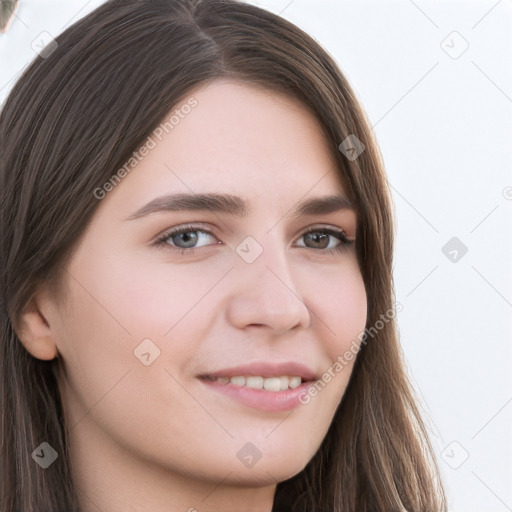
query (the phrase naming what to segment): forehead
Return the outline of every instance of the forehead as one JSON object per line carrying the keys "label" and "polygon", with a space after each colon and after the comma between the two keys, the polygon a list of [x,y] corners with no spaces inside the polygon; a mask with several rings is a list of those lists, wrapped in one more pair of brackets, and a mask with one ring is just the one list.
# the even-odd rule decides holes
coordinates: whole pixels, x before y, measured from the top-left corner
{"label": "forehead", "polygon": [[[295,202],[305,195],[345,195],[333,153],[338,148],[331,148],[318,121],[298,100],[278,92],[231,80],[218,80],[191,90],[165,119],[158,130],[151,135],[151,148],[110,195],[130,199],[131,206],[136,206],[167,193],[230,193],[248,198],[250,203],[262,202],[284,206]],[[194,104],[194,108],[180,108],[187,104]],[[174,123],[165,124],[173,116]]]}

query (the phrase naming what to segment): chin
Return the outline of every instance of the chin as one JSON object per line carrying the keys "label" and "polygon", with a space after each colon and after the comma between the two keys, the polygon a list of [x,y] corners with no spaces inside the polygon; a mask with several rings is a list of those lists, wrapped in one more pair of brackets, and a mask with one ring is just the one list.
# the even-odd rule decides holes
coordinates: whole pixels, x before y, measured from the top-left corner
{"label": "chin", "polygon": [[269,465],[261,466],[257,465],[249,469],[236,468],[229,477],[223,482],[226,484],[230,483],[231,485],[245,487],[263,487],[278,484],[295,476],[301,472],[307,463],[305,464],[294,464],[292,465],[284,463],[279,468]]}
{"label": "chin", "polygon": [[272,485],[290,479],[302,471],[310,461],[314,454],[298,453],[297,448],[293,451],[277,451],[263,455],[253,466],[246,466],[242,463],[230,467],[226,472],[233,471],[231,476],[237,483],[250,486]]}

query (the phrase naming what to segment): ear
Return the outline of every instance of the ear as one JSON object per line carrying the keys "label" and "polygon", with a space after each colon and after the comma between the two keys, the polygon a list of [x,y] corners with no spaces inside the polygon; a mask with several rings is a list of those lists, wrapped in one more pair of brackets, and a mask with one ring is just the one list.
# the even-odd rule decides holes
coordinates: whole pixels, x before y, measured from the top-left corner
{"label": "ear", "polygon": [[52,360],[58,356],[58,352],[50,324],[47,317],[42,312],[41,307],[44,303],[41,295],[35,295],[29,302],[19,317],[19,322],[15,330],[18,337],[25,348],[33,357],[43,360]]}

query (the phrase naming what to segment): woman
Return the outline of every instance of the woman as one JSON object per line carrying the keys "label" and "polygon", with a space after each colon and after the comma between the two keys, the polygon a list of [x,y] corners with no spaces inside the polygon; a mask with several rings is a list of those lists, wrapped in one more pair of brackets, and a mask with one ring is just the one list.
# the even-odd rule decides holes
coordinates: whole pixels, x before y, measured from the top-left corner
{"label": "woman", "polygon": [[257,511],[446,511],[445,497],[428,437],[405,373],[396,332],[392,282],[393,226],[390,198],[382,162],[365,115],[336,64],[314,40],[292,24],[262,9],[229,0],[110,0],[60,35],[50,51],[31,65],[12,90],[0,116],[3,238],[1,374],[2,425],[0,510],[5,511]]}

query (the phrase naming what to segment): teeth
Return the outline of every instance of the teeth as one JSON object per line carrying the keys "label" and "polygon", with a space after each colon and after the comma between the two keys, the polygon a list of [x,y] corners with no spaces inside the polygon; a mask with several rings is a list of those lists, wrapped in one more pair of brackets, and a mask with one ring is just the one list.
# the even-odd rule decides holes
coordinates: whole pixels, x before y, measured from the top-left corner
{"label": "teeth", "polygon": [[264,379],[264,381],[263,386],[265,390],[270,391],[280,391],[280,378],[278,377],[271,377],[273,378],[268,378]]}
{"label": "teeth", "polygon": [[220,377],[213,380],[225,384],[230,383],[236,386],[244,386],[256,389],[262,389],[275,392],[284,391],[298,387],[303,382],[300,376],[291,376],[269,377],[265,378],[261,376],[235,376],[230,378],[226,377]]}
{"label": "teeth", "polygon": [[245,378],[245,385],[248,387],[256,389],[263,389],[264,381],[263,377],[255,376],[250,376]]}
{"label": "teeth", "polygon": [[245,384],[245,377],[241,376],[235,376],[230,379],[231,383],[237,386],[244,386]]}
{"label": "teeth", "polygon": [[301,383],[301,378],[296,376],[294,376],[290,378],[289,385],[291,389],[298,387]]}

